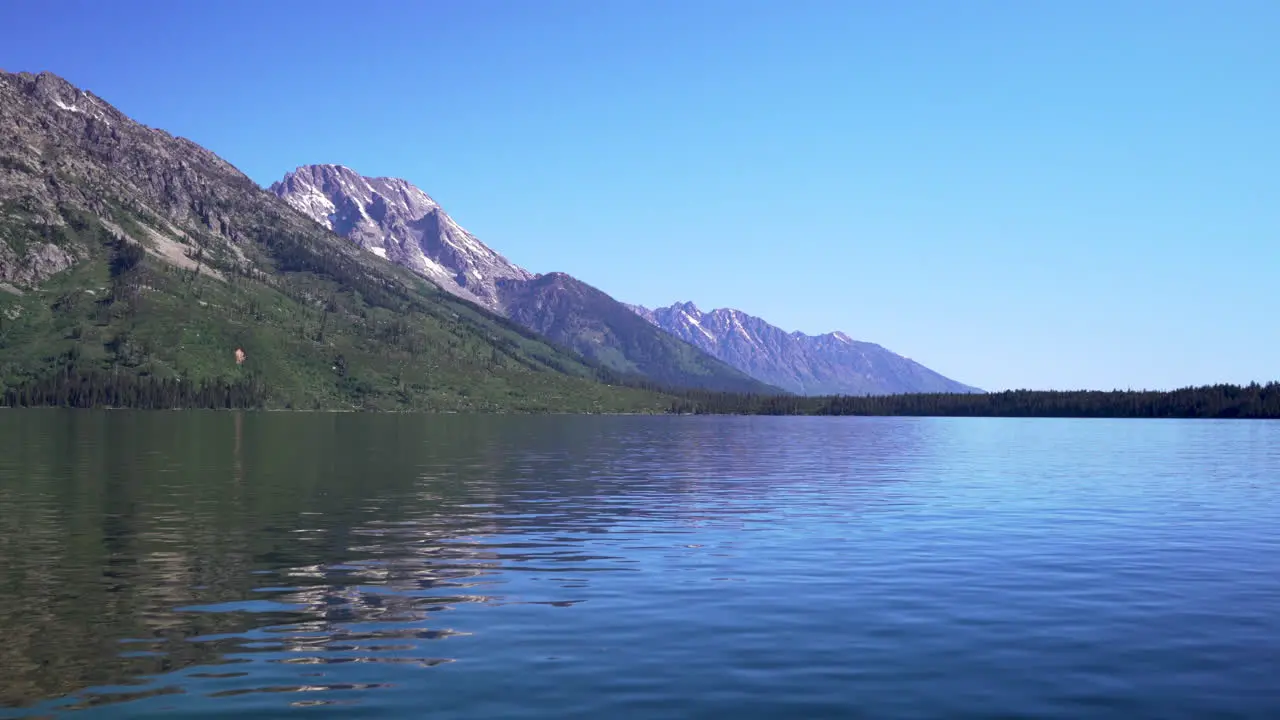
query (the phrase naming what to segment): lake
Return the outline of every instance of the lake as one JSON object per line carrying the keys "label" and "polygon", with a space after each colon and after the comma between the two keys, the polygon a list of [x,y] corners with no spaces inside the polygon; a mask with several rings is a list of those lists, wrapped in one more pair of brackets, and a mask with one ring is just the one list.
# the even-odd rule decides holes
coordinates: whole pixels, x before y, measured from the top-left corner
{"label": "lake", "polygon": [[1261,421],[701,417],[421,416],[342,414],[0,411],[0,717],[273,717],[283,713],[353,717],[654,718],[1274,718],[1280,716],[1280,423]]}

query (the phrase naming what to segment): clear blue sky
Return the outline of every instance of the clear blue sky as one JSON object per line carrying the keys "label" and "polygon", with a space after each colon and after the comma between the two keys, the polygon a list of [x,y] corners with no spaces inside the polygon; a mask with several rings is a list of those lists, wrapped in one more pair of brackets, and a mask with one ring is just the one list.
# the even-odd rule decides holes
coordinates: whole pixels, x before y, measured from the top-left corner
{"label": "clear blue sky", "polygon": [[422,187],[482,240],[534,271],[566,270],[627,302],[740,308],[792,331],[843,331],[902,353],[960,380],[988,388],[1163,387],[1280,377],[1280,1],[1104,1],[602,0],[383,2],[3,0],[0,68],[53,71],[100,95],[140,121],[192,139],[227,158],[264,186],[301,163],[340,162],[365,174],[403,177]]}

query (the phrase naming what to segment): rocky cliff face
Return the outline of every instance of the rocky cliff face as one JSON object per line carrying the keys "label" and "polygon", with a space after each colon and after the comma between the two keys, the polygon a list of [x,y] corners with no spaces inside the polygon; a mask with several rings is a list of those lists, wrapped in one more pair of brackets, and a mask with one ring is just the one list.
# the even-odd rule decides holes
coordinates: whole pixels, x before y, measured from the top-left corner
{"label": "rocky cliff face", "polygon": [[368,178],[340,165],[311,165],[298,168],[269,189],[315,221],[373,253],[412,270],[452,293],[497,312],[503,310],[497,286],[500,281],[529,280],[534,275],[515,265],[479,241],[457,223],[426,193],[403,180],[392,178]]}
{"label": "rocky cliff face", "polygon": [[733,309],[719,309],[704,313],[692,303],[687,302],[653,310],[629,305],[639,316],[758,379],[797,394],[812,395],[853,395],[944,392],[970,393],[981,391],[945,377],[915,362],[875,344],[856,341],[840,332],[811,336],[796,332],[788,333],[758,318]]}
{"label": "rocky cliff face", "polygon": [[[68,210],[105,220],[111,229],[144,245],[154,255],[179,265],[187,265],[194,246],[181,226],[189,222],[208,234],[207,241],[221,240],[216,251],[226,255],[239,237],[237,227],[228,218],[241,193],[257,190],[252,181],[212,153],[188,141],[135,123],[96,95],[76,88],[55,74],[0,73],[0,217],[6,227],[0,243],[0,281],[20,288],[36,285],[87,256],[87,249],[73,240],[66,218]],[[122,230],[116,222],[123,214],[146,221]]]}
{"label": "rocky cliff face", "polygon": [[732,391],[774,393],[778,391],[635,316],[627,307],[593,286],[563,273],[536,275],[517,266],[464,230],[429,195],[402,179],[366,177],[339,165],[312,165],[298,168],[269,189],[295,208],[364,249],[410,269],[449,292],[479,304],[620,373],[642,375],[662,385]]}

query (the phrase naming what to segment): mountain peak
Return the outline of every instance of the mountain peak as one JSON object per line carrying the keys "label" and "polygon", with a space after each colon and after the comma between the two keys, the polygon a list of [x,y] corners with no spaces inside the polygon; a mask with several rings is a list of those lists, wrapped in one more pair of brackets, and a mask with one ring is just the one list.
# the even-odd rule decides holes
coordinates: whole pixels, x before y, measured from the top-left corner
{"label": "mountain peak", "polygon": [[61,111],[97,121],[109,126],[119,122],[133,123],[129,119],[108,103],[89,92],[79,88],[60,76],[45,70],[37,74],[27,73],[7,73],[0,70],[0,77],[6,78],[11,86],[27,96],[52,105]]}
{"label": "mountain peak", "polygon": [[403,179],[364,176],[346,166],[334,164],[302,165],[270,187],[271,191],[317,222],[374,254],[407,267],[451,293],[496,311],[501,305],[497,282],[513,279],[526,280],[534,276],[483,244],[446,214],[437,202],[425,192]]}
{"label": "mountain peak", "polygon": [[789,333],[738,309],[724,308],[701,314],[691,302],[678,302],[666,308],[638,313],[650,322],[762,381],[799,394],[838,394],[857,395],[914,392],[971,392],[975,389],[949,379],[913,361],[874,344],[856,341],[839,331],[813,336],[798,331]]}

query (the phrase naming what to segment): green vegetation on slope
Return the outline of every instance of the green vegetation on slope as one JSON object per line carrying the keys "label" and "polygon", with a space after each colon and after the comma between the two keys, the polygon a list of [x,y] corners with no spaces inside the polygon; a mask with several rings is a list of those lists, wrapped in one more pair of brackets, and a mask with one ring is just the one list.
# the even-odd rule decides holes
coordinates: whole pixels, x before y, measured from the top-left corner
{"label": "green vegetation on slope", "polygon": [[[229,266],[182,268],[159,261],[88,214],[64,207],[66,239],[89,256],[22,296],[0,291],[0,397],[8,405],[171,407],[266,407],[312,409],[392,409],[446,411],[656,411],[667,403],[653,392],[600,384],[595,368],[470,305],[441,294],[424,282],[414,289],[391,283],[368,284],[351,268],[334,267],[302,244],[280,248],[277,264],[291,268],[276,278]],[[0,238],[12,237],[22,230],[0,217]],[[244,348],[246,361],[237,366],[235,349]]]}

